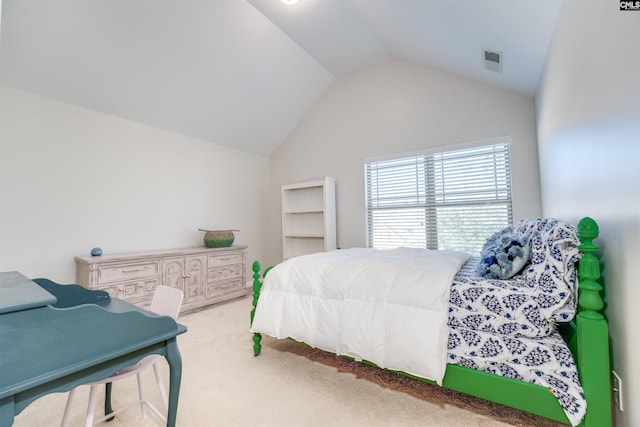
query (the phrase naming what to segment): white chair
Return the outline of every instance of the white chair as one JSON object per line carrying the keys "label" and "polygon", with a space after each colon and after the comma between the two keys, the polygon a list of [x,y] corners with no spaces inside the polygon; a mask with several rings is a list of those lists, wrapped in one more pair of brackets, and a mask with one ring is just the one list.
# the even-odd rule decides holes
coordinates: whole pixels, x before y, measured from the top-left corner
{"label": "white chair", "polygon": [[[159,355],[149,355],[133,366],[125,367],[106,379],[91,383],[89,401],[85,423],[85,427],[91,427],[95,424],[105,420],[135,405],[140,404],[143,419],[147,418],[145,406],[149,408],[153,413],[166,423],[166,414],[168,410],[168,396],[162,378],[158,363],[163,357]],[[118,381],[136,374],[138,383],[139,399],[96,420],[94,418],[97,396],[97,386]],[[156,288],[149,310],[154,313],[171,317],[177,319],[183,300],[183,294],[181,290],[162,285]],[[145,399],[142,384],[141,373],[151,367],[153,368],[164,407],[164,413],[160,412],[155,406]],[[61,425],[61,427],[68,427],[71,404],[77,388],[70,390]]]}

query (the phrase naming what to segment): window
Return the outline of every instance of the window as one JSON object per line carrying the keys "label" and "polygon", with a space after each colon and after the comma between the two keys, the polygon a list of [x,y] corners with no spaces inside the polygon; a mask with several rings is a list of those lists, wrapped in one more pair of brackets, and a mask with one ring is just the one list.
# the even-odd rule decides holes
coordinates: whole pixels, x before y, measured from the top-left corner
{"label": "window", "polygon": [[474,253],[479,253],[487,237],[496,231],[512,224],[512,209],[508,137],[498,143],[448,151],[423,153],[400,158],[370,162],[365,165],[367,212],[367,246],[382,249],[404,246],[437,249],[459,250]]}

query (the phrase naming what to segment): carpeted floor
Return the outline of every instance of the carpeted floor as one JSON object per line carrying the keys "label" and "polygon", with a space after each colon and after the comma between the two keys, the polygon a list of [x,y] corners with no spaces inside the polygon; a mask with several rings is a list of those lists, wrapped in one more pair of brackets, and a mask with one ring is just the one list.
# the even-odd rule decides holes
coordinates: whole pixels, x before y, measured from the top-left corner
{"label": "carpeted floor", "polygon": [[[177,425],[183,427],[408,427],[416,426],[479,427],[516,426],[555,427],[559,424],[515,410],[454,392],[429,384],[343,358],[288,340],[263,339],[263,352],[258,358],[253,356],[251,335],[248,330],[251,299],[245,298],[179,317],[179,321],[190,329],[178,338],[183,361],[183,371]],[[56,393],[38,399],[16,417],[14,427],[51,427],[60,425],[67,393]],[[161,426],[153,416],[140,420],[140,411],[135,407],[118,415],[115,420],[101,426],[116,427]],[[113,407],[137,399],[136,378],[130,378],[114,384]],[[81,386],[72,409],[71,426],[83,426],[89,387]],[[147,372],[144,381],[147,396],[159,406],[159,397],[152,372]],[[168,366],[163,365],[164,375],[168,375]]]}

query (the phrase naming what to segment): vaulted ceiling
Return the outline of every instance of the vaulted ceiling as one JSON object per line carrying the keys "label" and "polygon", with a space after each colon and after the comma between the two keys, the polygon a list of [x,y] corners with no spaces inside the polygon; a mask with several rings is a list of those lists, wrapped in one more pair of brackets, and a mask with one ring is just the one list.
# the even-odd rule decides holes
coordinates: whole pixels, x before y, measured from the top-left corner
{"label": "vaulted ceiling", "polygon": [[[523,94],[534,95],[554,28],[561,0],[301,0],[289,6],[277,0],[3,0],[0,42],[1,84],[200,139],[264,155],[272,153],[317,100],[340,76],[389,59],[408,61]],[[502,72],[491,71],[484,66],[483,48],[502,53]]]}

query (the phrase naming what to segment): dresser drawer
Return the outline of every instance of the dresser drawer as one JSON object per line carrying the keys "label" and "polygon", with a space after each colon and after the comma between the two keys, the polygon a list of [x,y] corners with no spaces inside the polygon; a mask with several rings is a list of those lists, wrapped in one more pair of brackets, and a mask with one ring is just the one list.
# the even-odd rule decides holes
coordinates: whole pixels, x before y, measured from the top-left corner
{"label": "dresser drawer", "polygon": [[159,280],[155,278],[141,280],[121,283],[116,283],[108,285],[100,285],[98,289],[106,291],[113,298],[118,298],[133,303],[140,302],[151,299],[156,289],[159,284]]}
{"label": "dresser drawer", "polygon": [[243,268],[243,264],[235,264],[231,265],[225,265],[212,268],[209,268],[208,273],[208,282],[210,283],[216,281],[227,280],[242,277]]}
{"label": "dresser drawer", "polygon": [[230,292],[242,289],[243,285],[241,280],[231,280],[222,282],[208,283],[206,291],[206,298],[215,298],[216,296],[223,295]]}
{"label": "dresser drawer", "polygon": [[215,255],[209,255],[208,260],[208,267],[216,266],[232,264],[243,264],[243,255],[240,251],[236,253],[225,254]]}
{"label": "dresser drawer", "polygon": [[160,272],[160,261],[151,261],[147,262],[126,264],[121,264],[116,266],[104,265],[100,265],[98,268],[98,283],[105,283],[121,281],[127,281],[159,276]]}

